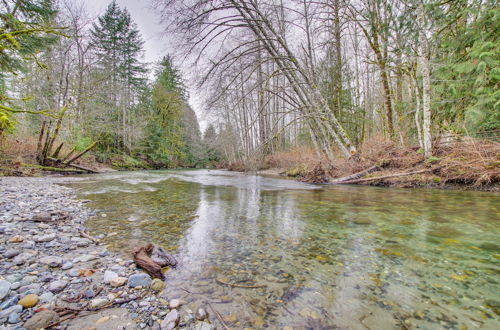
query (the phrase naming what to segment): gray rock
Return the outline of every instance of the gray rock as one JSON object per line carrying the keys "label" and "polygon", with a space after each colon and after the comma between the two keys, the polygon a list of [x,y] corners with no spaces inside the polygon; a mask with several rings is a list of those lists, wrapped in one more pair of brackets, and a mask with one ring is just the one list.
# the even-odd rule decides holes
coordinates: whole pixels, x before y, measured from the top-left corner
{"label": "gray rock", "polygon": [[40,264],[41,263],[47,265],[51,267],[61,267],[63,263],[63,261],[61,257],[55,256],[46,256],[39,259]]}
{"label": "gray rock", "polygon": [[197,322],[194,329],[197,330],[215,330],[215,326],[207,322]]}
{"label": "gray rock", "polygon": [[34,241],[38,243],[45,242],[49,242],[55,239],[57,235],[54,233],[45,235],[38,236],[34,236],[33,239]]}
{"label": "gray rock", "polygon": [[0,312],[0,319],[6,318],[12,313],[21,313],[23,309],[24,308],[20,305],[14,305]]}
{"label": "gray rock", "polygon": [[53,302],[55,297],[53,293],[48,291],[46,292],[45,292],[39,296],[39,300],[42,304],[45,303],[49,303]]}
{"label": "gray rock", "polygon": [[108,299],[96,298],[92,300],[91,299],[90,306],[92,309],[102,307],[109,303]]}
{"label": "gray rock", "polygon": [[208,318],[208,314],[206,310],[205,309],[200,307],[200,308],[197,309],[195,316],[197,320],[202,321]]}
{"label": "gray rock", "polygon": [[33,293],[34,294],[38,294],[40,290],[41,286],[41,284],[35,283],[20,287],[17,291],[20,293],[29,294]]}
{"label": "gray rock", "polygon": [[151,277],[148,274],[144,273],[138,273],[140,274],[135,274],[131,275],[128,279],[128,286],[133,288],[136,287],[140,286],[145,287],[149,287],[152,281]]}
{"label": "gray rock", "polygon": [[104,257],[109,256],[109,252],[106,250],[105,250],[99,253],[100,258],[101,257]]}
{"label": "gray rock", "polygon": [[105,271],[103,278],[104,283],[109,284],[112,280],[117,278],[118,276],[118,274],[112,271],[106,270],[108,271]]}
{"label": "gray rock", "polygon": [[50,283],[48,289],[53,293],[58,293],[64,290],[65,288],[68,284],[68,282],[64,280],[58,280]]}
{"label": "gray rock", "polygon": [[11,290],[16,290],[20,288],[21,286],[21,282],[15,282],[11,284]]}
{"label": "gray rock", "polygon": [[38,313],[37,313],[26,322],[24,323],[23,327],[27,329],[28,330],[35,330],[45,328],[51,324],[58,322],[60,319],[57,313],[51,310],[44,310]]}
{"label": "gray rock", "polygon": [[9,293],[11,289],[11,283],[8,283],[10,282],[4,280],[0,280],[0,300],[4,299]]}
{"label": "gray rock", "polygon": [[73,263],[71,262],[66,262],[62,265],[61,269],[63,270],[67,270],[73,267]]}
{"label": "gray rock", "polygon": [[37,280],[39,278],[36,276],[28,275],[23,278],[21,282],[21,285],[27,285],[31,284]]}
{"label": "gray rock", "polygon": [[8,282],[12,283],[21,281],[24,276],[21,274],[12,274],[5,277],[5,278]]}
{"label": "gray rock", "polygon": [[19,313],[15,312],[14,312],[10,314],[8,318],[8,322],[11,324],[16,324],[20,322],[21,322],[20,315]]}
{"label": "gray rock", "polygon": [[4,301],[0,306],[0,310],[4,310],[13,306],[16,305],[19,300],[19,295],[15,295]]}
{"label": "gray rock", "polygon": [[182,302],[178,299],[173,299],[169,301],[169,308],[171,309],[175,309],[179,308],[182,304]]}
{"label": "gray rock", "polygon": [[4,253],[4,257],[9,259],[13,258],[17,256],[21,253],[21,251],[14,249],[9,249]]}
{"label": "gray rock", "polygon": [[12,262],[16,265],[19,266],[25,264],[27,260],[27,256],[25,254],[21,254],[14,257],[14,258]]}
{"label": "gray rock", "polygon": [[179,322],[180,316],[178,311],[174,309],[168,313],[164,319],[161,323],[161,330],[173,330]]}
{"label": "gray rock", "polygon": [[74,277],[78,277],[79,275],[79,270],[77,269],[70,269],[68,273],[69,276]]}

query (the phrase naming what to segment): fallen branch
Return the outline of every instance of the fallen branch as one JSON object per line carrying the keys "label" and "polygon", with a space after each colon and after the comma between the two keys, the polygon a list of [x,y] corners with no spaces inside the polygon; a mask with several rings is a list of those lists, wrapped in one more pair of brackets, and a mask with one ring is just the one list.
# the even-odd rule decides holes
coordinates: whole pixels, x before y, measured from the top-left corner
{"label": "fallen branch", "polygon": [[85,230],[81,229],[79,232],[81,237],[86,238],[97,244],[99,244],[99,240],[98,239],[93,237],[88,234]]}
{"label": "fallen branch", "polygon": [[63,164],[67,166],[78,159],[84,155],[92,149],[97,145],[97,142],[94,142],[87,147],[80,153],[68,160]]}
{"label": "fallen branch", "polygon": [[225,330],[230,330],[230,329],[225,323],[222,317],[218,311],[216,310],[215,309],[210,302],[208,303],[210,307],[216,316],[217,318],[221,323]]}
{"label": "fallen branch", "polygon": [[234,284],[222,281],[223,280],[217,279],[216,278],[216,282],[220,284],[229,286],[233,287],[242,288],[263,288],[267,286],[265,285],[246,285]]}
{"label": "fallen branch", "polygon": [[355,184],[373,181],[386,179],[391,178],[406,176],[420,174],[424,173],[433,172],[443,167],[441,166],[439,167],[415,171],[403,173],[399,173],[383,176],[367,178],[363,179],[353,180],[341,182],[343,184]]}
{"label": "fallen branch", "polygon": [[91,173],[95,174],[99,173],[99,172],[89,168],[84,167],[80,165],[70,164],[68,164],[68,166],[73,167],[77,169],[85,171]]}
{"label": "fallen branch", "polygon": [[[138,299],[136,298],[128,298],[126,299],[118,299],[103,306],[98,308],[87,310],[78,310],[70,309],[69,312],[73,314],[72,315],[59,321],[54,323],[47,326],[47,329],[52,328],[64,322],[75,318],[78,316],[84,317],[87,316],[94,314],[99,311],[107,308],[112,307],[115,305],[127,303],[132,301],[133,300]],[[84,313],[86,314],[81,314],[79,313]]]}
{"label": "fallen branch", "polygon": [[363,177],[371,173],[376,172],[381,170],[383,168],[380,166],[376,165],[360,172],[358,172],[354,174],[340,178],[334,179],[336,180],[331,181],[332,184],[337,184],[358,179]]}

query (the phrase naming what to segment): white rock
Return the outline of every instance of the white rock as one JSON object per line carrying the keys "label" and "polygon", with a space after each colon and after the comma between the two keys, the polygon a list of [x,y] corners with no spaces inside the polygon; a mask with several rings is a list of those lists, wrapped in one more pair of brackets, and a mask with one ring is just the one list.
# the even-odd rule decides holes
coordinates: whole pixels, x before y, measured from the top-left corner
{"label": "white rock", "polygon": [[107,284],[111,283],[112,280],[118,278],[118,274],[112,271],[106,270],[104,274],[103,281]]}

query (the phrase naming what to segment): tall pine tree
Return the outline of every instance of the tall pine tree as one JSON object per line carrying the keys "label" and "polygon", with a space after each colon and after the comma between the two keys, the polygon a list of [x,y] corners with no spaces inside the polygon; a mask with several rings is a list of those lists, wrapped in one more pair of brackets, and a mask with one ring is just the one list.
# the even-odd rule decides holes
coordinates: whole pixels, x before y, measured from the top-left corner
{"label": "tall pine tree", "polygon": [[[128,11],[119,7],[116,1],[112,1],[107,8],[103,15],[98,18],[91,31],[92,45],[98,61],[96,74],[101,78],[101,91],[96,95],[98,107],[102,113],[100,117],[104,123],[114,122],[111,126],[105,124],[101,136],[101,147],[108,150],[112,149],[116,151],[123,150],[131,150],[134,125],[134,106],[137,102],[146,82],[145,76],[146,70],[140,60],[143,50],[143,41],[137,26],[133,21]],[[121,123],[121,129],[116,131],[116,121]]]}

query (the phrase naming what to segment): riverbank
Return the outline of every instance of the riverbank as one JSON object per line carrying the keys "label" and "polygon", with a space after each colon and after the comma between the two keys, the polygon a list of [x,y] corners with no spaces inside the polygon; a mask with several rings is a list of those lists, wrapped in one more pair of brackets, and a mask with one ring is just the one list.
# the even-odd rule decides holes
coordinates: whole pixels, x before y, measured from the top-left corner
{"label": "riverbank", "polygon": [[[293,177],[300,181],[311,183],[334,184],[339,183],[394,187],[403,188],[416,188],[421,187],[443,189],[459,189],[489,191],[500,191],[500,143],[482,140],[480,141],[455,141],[435,148],[433,156],[426,159],[418,148],[412,148],[402,147],[387,141],[372,141],[363,145],[359,153],[348,159],[338,159],[332,163],[318,158],[311,149],[299,148],[286,152],[277,153],[266,157],[258,172],[260,174],[279,175]],[[233,164],[228,167],[234,170],[246,170],[245,164]]]}
{"label": "riverbank", "polygon": [[97,214],[85,206],[85,201],[75,199],[74,190],[55,184],[62,181],[56,178],[2,177],[0,181],[0,252],[3,257],[0,262],[0,328],[11,329],[25,328],[29,330],[49,327],[69,329],[160,329],[173,329],[176,325],[196,329],[213,329],[208,320],[208,314],[202,306],[195,312],[183,308],[182,297],[169,297],[163,281],[151,277],[137,268],[132,260],[126,260],[81,234],[85,223]]}

